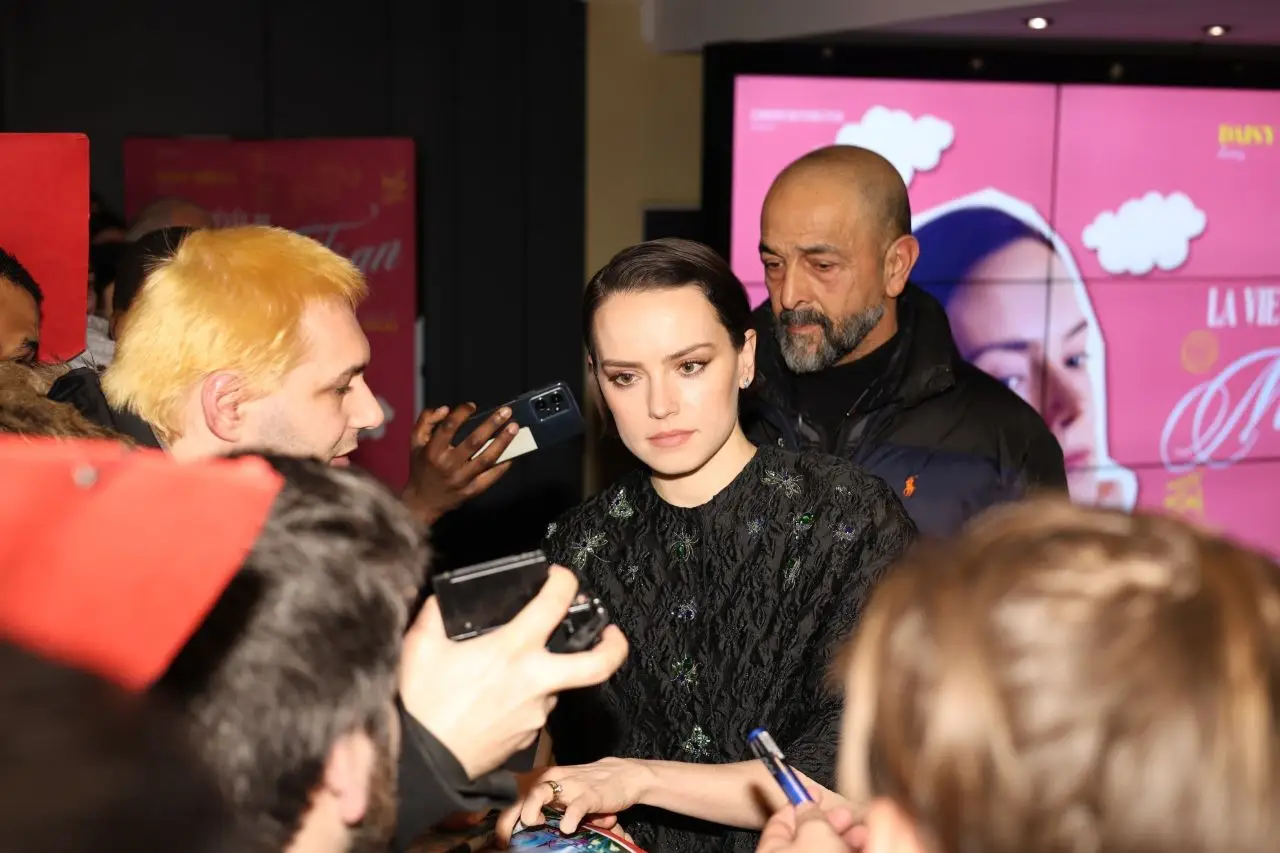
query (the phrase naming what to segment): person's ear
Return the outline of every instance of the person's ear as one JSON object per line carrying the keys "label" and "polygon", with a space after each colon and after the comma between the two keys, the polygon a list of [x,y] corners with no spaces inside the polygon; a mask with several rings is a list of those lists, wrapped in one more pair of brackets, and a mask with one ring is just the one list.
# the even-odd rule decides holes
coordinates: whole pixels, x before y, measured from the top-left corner
{"label": "person's ear", "polygon": [[866,840],[862,853],[928,853],[921,842],[913,821],[898,805],[888,798],[880,797],[873,800],[866,813],[865,824],[867,833]]}
{"label": "person's ear", "polygon": [[919,257],[920,251],[919,243],[914,236],[905,235],[898,238],[890,244],[885,257],[885,295],[894,299],[902,293],[909,279],[910,274]]}
{"label": "person's ear", "polygon": [[358,731],[340,737],[330,750],[324,769],[323,787],[336,805],[339,816],[346,825],[355,826],[363,820],[368,810],[377,751],[371,738],[366,732]]}
{"label": "person's ear", "polygon": [[743,391],[754,382],[756,373],[756,358],[758,339],[757,332],[753,329],[746,330],[744,344],[738,356],[739,386]]}
{"label": "person's ear", "polygon": [[200,401],[205,425],[211,433],[221,440],[230,443],[235,443],[243,437],[245,424],[243,407],[250,399],[248,389],[242,379],[234,373],[219,372],[207,376],[200,386]]}

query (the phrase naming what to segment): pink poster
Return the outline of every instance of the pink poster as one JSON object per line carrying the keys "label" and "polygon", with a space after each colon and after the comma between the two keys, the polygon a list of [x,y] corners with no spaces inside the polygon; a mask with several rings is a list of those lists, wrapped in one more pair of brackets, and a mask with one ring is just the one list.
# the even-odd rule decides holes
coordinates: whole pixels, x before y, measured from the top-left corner
{"label": "pink poster", "polygon": [[417,411],[417,386],[421,372],[416,343],[416,237],[414,145],[410,139],[309,140],[249,142],[210,140],[130,139],[125,144],[126,213],[131,216],[153,199],[170,195],[189,199],[210,209],[219,225],[274,224],[306,234],[353,260],[367,276],[371,294],[358,313],[373,352],[367,379],[387,415],[385,425],[364,437],[352,460],[397,489],[407,479],[410,433]]}
{"label": "pink poster", "polygon": [[833,143],[856,144],[879,152],[893,163],[908,185],[921,256],[912,279],[943,301],[961,354],[1023,396],[1044,416],[1065,450],[1073,499],[1126,508],[1163,508],[1280,555],[1280,529],[1272,519],[1269,484],[1280,476],[1280,243],[1269,234],[1271,187],[1280,186],[1280,150],[1275,141],[1280,92],[957,82],[739,77],[736,90],[731,262],[757,304],[766,297],[758,251],[760,207],[771,180],[787,163],[810,150]]}

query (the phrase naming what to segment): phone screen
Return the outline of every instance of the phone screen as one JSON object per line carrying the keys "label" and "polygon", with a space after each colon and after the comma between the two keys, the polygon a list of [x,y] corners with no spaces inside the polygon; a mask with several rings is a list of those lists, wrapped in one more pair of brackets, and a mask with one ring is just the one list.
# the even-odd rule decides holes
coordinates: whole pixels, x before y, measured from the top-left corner
{"label": "phone screen", "polygon": [[592,851],[592,853],[639,853],[638,849],[608,835],[588,828],[583,828],[571,835],[562,835],[557,828],[548,825],[523,830],[512,837],[509,849],[513,850],[582,851]]}

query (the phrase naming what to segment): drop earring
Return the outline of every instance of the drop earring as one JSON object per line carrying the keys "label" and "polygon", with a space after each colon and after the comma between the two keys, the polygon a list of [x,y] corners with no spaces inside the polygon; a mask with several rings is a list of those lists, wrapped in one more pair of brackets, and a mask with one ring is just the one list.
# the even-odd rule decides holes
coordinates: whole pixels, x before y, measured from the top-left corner
{"label": "drop earring", "polygon": [[751,383],[751,379],[744,377],[740,383],[740,388],[744,390],[748,388]]}

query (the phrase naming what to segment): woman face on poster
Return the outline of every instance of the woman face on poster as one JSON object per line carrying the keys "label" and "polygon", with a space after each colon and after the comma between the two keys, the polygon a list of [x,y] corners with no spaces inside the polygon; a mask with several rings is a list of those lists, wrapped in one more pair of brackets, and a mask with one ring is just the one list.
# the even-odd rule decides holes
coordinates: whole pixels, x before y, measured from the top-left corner
{"label": "woman face on poster", "polygon": [[1071,495],[1074,501],[1131,509],[1136,500],[1136,478],[1110,458],[1107,441],[1105,351],[1101,331],[1087,292],[1066,247],[1030,207],[991,189],[947,204],[918,218],[914,229],[922,250],[912,279],[940,299],[946,309],[960,355],[1019,394],[1041,414],[1063,447]]}

